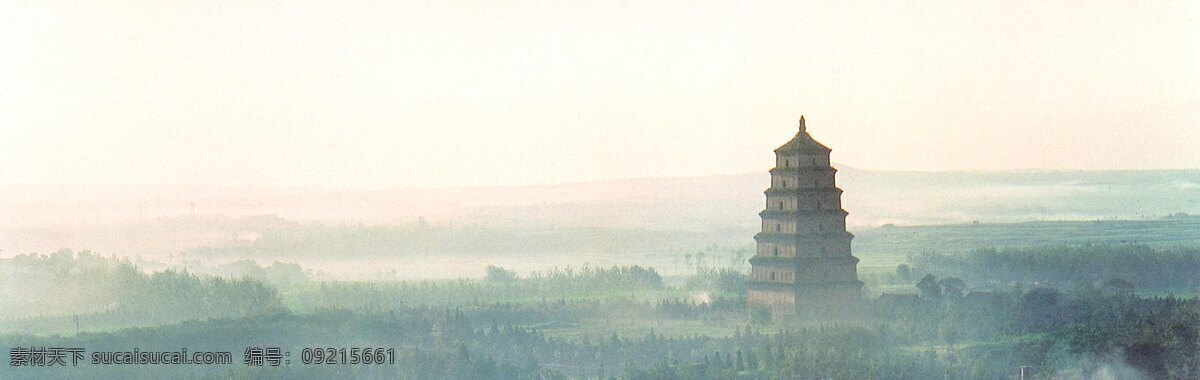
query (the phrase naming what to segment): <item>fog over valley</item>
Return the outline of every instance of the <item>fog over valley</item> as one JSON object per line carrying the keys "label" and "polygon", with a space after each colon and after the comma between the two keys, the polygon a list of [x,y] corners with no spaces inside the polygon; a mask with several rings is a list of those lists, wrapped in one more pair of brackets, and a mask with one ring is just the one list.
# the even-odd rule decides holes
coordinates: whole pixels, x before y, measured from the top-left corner
{"label": "fog over valley", "polygon": [[[248,259],[269,263],[275,260],[299,262],[332,276],[375,277],[397,272],[397,279],[479,277],[488,263],[512,267],[522,272],[569,266],[631,264],[644,260],[666,273],[686,273],[677,256],[707,249],[750,250],[762,206],[761,193],[769,181],[765,173],[684,178],[644,178],[555,185],[452,189],[357,190],[341,188],[40,185],[0,186],[0,258],[33,252],[48,253],[61,249],[88,250],[104,256],[139,257],[167,266],[197,259],[224,261]],[[892,243],[880,227],[976,223],[1013,223],[1047,221],[1159,220],[1173,215],[1200,214],[1200,171],[886,172],[845,168],[837,172],[851,231],[860,234],[855,251],[870,264],[874,254],[895,255],[902,252],[881,252]],[[1112,231],[1076,238],[1081,241],[1107,241]],[[1184,240],[1198,238],[1194,232],[1182,235]],[[363,272],[364,268],[388,269]]]}

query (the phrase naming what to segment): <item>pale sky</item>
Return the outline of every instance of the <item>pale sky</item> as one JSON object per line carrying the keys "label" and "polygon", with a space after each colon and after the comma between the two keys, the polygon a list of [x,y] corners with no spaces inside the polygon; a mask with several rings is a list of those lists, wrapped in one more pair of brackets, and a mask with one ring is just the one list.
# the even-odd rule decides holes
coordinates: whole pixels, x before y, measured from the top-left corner
{"label": "pale sky", "polygon": [[835,162],[862,169],[901,170],[1120,169],[1200,169],[1200,1],[978,1],[852,2],[434,1],[4,1],[0,2],[0,184],[187,184],[370,187],[449,187],[555,183],[630,177],[687,176],[764,171],[773,164],[771,151],[796,133],[795,119],[805,114],[811,134],[833,149]]}

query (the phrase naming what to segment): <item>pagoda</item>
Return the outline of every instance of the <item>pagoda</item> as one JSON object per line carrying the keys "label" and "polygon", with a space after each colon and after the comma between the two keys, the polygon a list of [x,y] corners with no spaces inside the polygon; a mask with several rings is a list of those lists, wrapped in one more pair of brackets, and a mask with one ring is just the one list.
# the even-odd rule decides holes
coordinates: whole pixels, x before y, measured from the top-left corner
{"label": "pagoda", "polygon": [[835,169],[831,167],[829,148],[814,140],[806,131],[804,116],[799,119],[799,132],[789,141],[775,150],[776,162],[771,174],[771,187],[765,191],[767,208],[759,214],[762,220],[761,232],[756,235],[757,251],[750,261],[752,267],[747,298],[749,305],[768,306],[774,314],[818,314],[858,302],[863,284],[857,277],[856,267],[859,260],[850,253],[853,235],[846,230],[846,213],[841,204],[842,190],[835,186]]}

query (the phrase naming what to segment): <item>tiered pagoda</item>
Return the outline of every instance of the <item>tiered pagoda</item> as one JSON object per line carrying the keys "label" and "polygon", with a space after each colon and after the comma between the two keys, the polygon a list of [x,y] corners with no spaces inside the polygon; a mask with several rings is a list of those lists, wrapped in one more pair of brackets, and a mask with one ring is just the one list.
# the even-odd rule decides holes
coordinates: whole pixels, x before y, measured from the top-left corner
{"label": "tiered pagoda", "polygon": [[808,135],[803,116],[799,119],[799,131],[790,141],[775,150],[776,166],[771,171],[771,187],[765,191],[767,208],[761,212],[762,230],[756,236],[757,252],[750,260],[752,269],[747,301],[752,305],[769,306],[774,314],[818,313],[858,302],[863,283],[857,279],[856,267],[859,260],[850,253],[853,235],[846,231],[846,213],[841,204],[842,190],[835,186],[835,171],[830,162],[830,149]]}

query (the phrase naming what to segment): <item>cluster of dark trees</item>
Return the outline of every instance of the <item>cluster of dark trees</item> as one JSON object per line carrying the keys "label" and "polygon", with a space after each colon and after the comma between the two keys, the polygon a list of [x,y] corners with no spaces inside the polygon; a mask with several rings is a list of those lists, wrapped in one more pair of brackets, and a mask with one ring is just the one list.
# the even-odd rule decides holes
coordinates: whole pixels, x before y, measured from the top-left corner
{"label": "cluster of dark trees", "polygon": [[966,288],[966,284],[962,279],[955,277],[948,277],[939,280],[931,274],[927,274],[916,285],[919,297],[927,299],[940,299],[944,297],[953,299],[958,298],[962,298],[965,294]]}
{"label": "cluster of dark trees", "polygon": [[707,300],[685,299],[664,299],[657,301],[655,308],[658,316],[665,319],[688,320],[702,319],[704,320],[727,319],[730,314],[744,316],[746,307],[745,297],[725,297],[717,296]]}
{"label": "cluster of dark trees", "polygon": [[1091,284],[1117,279],[1131,284],[1139,290],[1200,290],[1200,248],[1192,247],[1158,248],[1145,245],[1107,245],[1085,244],[1081,245],[1007,249],[988,248],[975,250],[965,254],[947,254],[930,252],[914,255],[909,258],[914,272],[956,275],[978,285],[1005,285],[1010,283],[1052,285],[1063,287],[1081,284]]}
{"label": "cluster of dark trees", "polygon": [[214,267],[200,264],[184,266],[190,271],[200,274],[234,278],[246,278],[260,281],[284,289],[302,285],[312,280],[310,273],[297,263],[275,261],[268,265],[261,265],[252,260],[244,259],[219,265]]}
{"label": "cluster of dark trees", "polygon": [[723,268],[701,267],[696,270],[695,274],[688,277],[685,281],[685,287],[694,290],[705,290],[714,291],[727,294],[745,294],[748,275],[744,272],[733,268]]}
{"label": "cluster of dark trees", "polygon": [[0,268],[6,279],[0,302],[0,327],[8,331],[56,331],[72,329],[77,321],[81,329],[92,329],[172,323],[195,319],[241,317],[281,311],[284,307],[275,288],[254,279],[202,276],[184,271],[168,270],[150,273],[143,272],[127,260],[101,257],[90,253],[62,250],[49,255],[27,254],[0,261]]}
{"label": "cluster of dark trees", "polygon": [[650,288],[655,289],[662,288],[663,280],[655,269],[636,265],[630,266],[594,267],[586,265],[577,270],[569,267],[561,269],[556,268],[546,271],[532,272],[528,278],[530,283],[536,286],[548,286],[562,288],[582,287],[586,289]]}
{"label": "cluster of dark trees", "polygon": [[516,274],[503,268],[489,266],[484,280],[463,279],[455,280],[396,282],[323,282],[295,289],[297,302],[303,309],[328,308],[342,308],[358,310],[378,310],[407,305],[482,305],[499,301],[531,303],[572,299],[603,298],[607,295],[626,295],[630,292],[664,289],[662,277],[652,268],[628,266],[565,268],[534,272],[523,278],[518,278]]}

